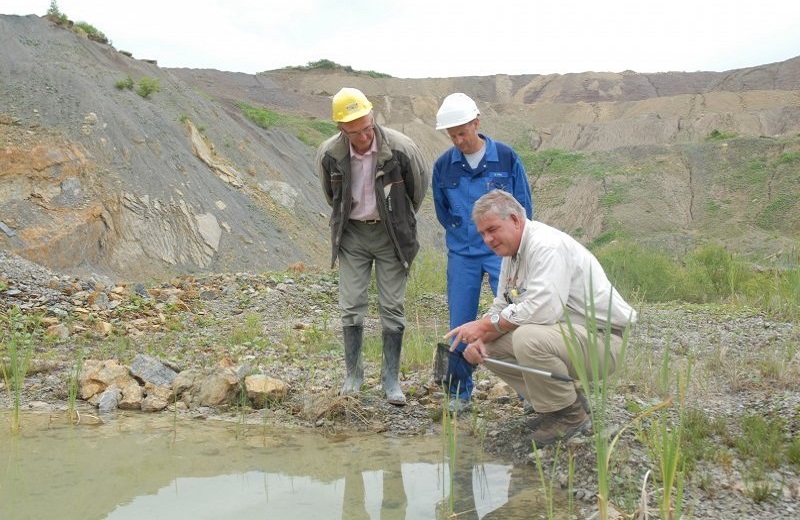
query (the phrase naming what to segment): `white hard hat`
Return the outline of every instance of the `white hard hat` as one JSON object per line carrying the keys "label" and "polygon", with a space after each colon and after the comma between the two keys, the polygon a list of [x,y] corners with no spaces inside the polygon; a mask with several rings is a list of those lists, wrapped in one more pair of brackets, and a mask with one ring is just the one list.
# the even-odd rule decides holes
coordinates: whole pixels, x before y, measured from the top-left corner
{"label": "white hard hat", "polygon": [[443,102],[437,113],[436,120],[436,130],[445,129],[461,125],[469,122],[475,119],[480,113],[475,102],[468,95],[461,93],[454,93],[447,96]]}

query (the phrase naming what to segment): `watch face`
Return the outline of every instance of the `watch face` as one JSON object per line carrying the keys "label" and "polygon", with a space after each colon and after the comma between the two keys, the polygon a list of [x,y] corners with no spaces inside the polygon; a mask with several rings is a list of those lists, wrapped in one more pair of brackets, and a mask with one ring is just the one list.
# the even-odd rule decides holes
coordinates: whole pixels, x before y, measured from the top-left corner
{"label": "watch face", "polygon": [[491,322],[494,323],[499,323],[500,319],[500,315],[498,314],[492,314],[490,318]]}

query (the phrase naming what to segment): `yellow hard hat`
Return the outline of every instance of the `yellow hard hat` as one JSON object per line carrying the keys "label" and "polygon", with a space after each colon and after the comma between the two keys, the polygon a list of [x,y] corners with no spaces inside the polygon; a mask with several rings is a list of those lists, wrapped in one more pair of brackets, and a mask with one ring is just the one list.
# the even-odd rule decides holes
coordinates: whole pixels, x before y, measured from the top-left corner
{"label": "yellow hard hat", "polygon": [[333,97],[332,106],[332,115],[333,121],[340,123],[349,122],[364,116],[368,114],[373,108],[372,104],[360,90],[353,88],[344,87]]}

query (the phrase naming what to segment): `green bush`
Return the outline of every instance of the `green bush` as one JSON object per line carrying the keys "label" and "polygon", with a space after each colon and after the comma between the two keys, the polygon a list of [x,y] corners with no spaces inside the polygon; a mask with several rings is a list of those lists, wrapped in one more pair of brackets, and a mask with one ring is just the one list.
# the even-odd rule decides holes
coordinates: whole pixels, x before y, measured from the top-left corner
{"label": "green bush", "polygon": [[135,84],[133,80],[129,75],[126,79],[117,81],[115,85],[117,89],[123,90],[124,89],[133,89]]}
{"label": "green bush", "polygon": [[152,94],[160,91],[160,87],[158,79],[148,77],[144,77],[140,79],[138,84],[136,88],[136,93],[144,98],[148,98]]}
{"label": "green bush", "polygon": [[108,38],[103,33],[87,22],[79,21],[74,24],[74,30],[79,30],[86,34],[89,39],[103,43],[108,43]]}

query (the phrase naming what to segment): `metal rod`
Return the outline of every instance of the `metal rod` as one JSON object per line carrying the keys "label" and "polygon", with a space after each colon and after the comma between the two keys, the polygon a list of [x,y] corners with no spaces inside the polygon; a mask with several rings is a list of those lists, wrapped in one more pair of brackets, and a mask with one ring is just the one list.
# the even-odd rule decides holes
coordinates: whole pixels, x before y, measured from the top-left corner
{"label": "metal rod", "polygon": [[[484,362],[498,366],[502,366],[508,368],[515,369],[520,371],[542,376],[549,377],[556,380],[566,382],[574,382],[574,379],[566,375],[556,374],[532,367],[527,367],[512,363],[491,358],[485,358]],[[456,350],[450,351],[449,346],[445,343],[438,343],[437,348],[443,351],[456,354],[458,356],[463,358],[463,353]]]}
{"label": "metal rod", "polygon": [[569,376],[561,375],[530,367],[523,366],[512,363],[494,359],[492,358],[484,358],[485,363],[519,370],[523,372],[527,372],[532,374],[539,375],[566,382],[574,382],[574,379]]}

